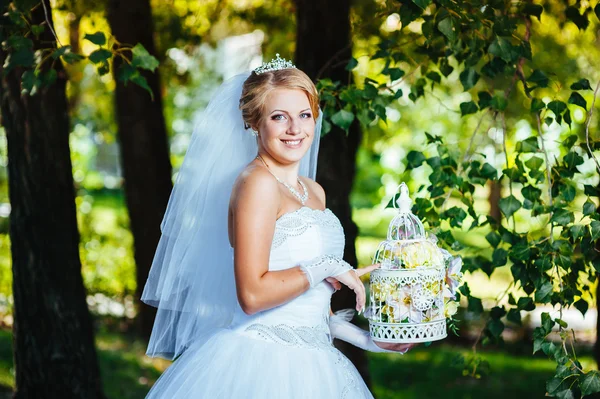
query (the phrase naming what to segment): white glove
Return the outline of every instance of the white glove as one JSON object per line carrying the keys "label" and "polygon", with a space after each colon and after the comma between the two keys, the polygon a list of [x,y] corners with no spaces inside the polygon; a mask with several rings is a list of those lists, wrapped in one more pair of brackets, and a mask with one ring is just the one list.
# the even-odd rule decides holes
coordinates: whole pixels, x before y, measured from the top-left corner
{"label": "white glove", "polygon": [[311,288],[313,287],[328,277],[333,277],[338,276],[348,271],[353,269],[350,265],[341,258],[331,255],[323,255],[309,261],[301,262],[299,266],[306,275]]}
{"label": "white glove", "polygon": [[369,331],[364,330],[350,322],[354,315],[355,311],[351,309],[343,309],[330,316],[329,323],[330,331],[332,338],[337,338],[362,349],[374,352],[385,352],[405,354],[408,349],[402,352],[389,350],[384,349],[376,345],[370,335]]}

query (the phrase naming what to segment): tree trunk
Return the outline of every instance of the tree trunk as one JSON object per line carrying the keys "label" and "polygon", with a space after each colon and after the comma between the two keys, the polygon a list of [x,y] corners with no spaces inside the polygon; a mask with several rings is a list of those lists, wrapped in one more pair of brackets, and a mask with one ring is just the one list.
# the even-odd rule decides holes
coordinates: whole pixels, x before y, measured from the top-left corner
{"label": "tree trunk", "polygon": [[[116,72],[122,61],[118,57],[114,63],[114,75],[116,82],[116,112],[118,127],[118,133],[125,184],[125,192],[134,240],[136,268],[137,289],[136,294],[139,303],[138,324],[141,334],[146,337],[150,335],[155,314],[155,309],[139,302],[160,236],[160,226],[172,188],[171,171],[167,134],[163,113],[161,92],[158,72],[144,74],[154,95],[153,101],[148,92],[136,85],[130,84],[126,86],[117,79]],[[108,19],[113,34],[119,42],[129,44],[140,43],[155,57],[152,16],[149,0],[109,0],[108,5]]]}
{"label": "tree trunk", "polygon": [[[343,0],[322,1],[318,0],[296,0],[297,32],[296,54],[295,59],[296,65],[313,79],[330,78],[334,81],[348,82],[351,75],[344,69],[351,56],[350,2]],[[357,265],[355,242],[359,231],[352,219],[352,211],[349,200],[355,175],[356,161],[356,154],[362,138],[362,133],[357,122],[351,126],[348,137],[343,130],[334,126],[330,132],[322,138],[320,145],[317,180],[325,189],[327,196],[327,205],[339,218],[344,228],[346,241],[344,257],[350,264]],[[371,381],[365,352],[345,342],[338,342],[338,346],[355,365],[369,386]],[[346,288],[334,295],[332,305],[333,311],[344,308],[354,308],[355,298],[353,292]]]}
{"label": "tree trunk", "polygon": [[502,184],[498,181],[491,181],[489,184],[490,192],[488,198],[488,200],[490,207],[489,215],[495,219],[496,221],[500,222],[501,218],[501,213],[499,205],[499,201],[501,198]]}
{"label": "tree trunk", "polygon": [[[92,321],[88,311],[79,255],[79,237],[76,218],[75,196],[69,148],[69,122],[65,89],[66,75],[60,60],[54,62],[58,77],[55,83],[42,89],[35,96],[21,95],[20,80],[24,70],[18,67],[6,73],[3,67],[8,54],[0,48],[0,107],[8,145],[8,165],[9,195],[11,204],[10,227],[13,278],[14,316],[13,334],[16,377],[16,398],[103,398],[93,335]],[[55,44],[55,39],[47,27],[39,38],[30,36],[35,48],[50,47]],[[32,24],[44,25],[44,9],[40,6],[32,13]],[[51,66],[52,59],[40,68],[46,72]],[[50,0],[44,0],[46,8],[50,8]]]}

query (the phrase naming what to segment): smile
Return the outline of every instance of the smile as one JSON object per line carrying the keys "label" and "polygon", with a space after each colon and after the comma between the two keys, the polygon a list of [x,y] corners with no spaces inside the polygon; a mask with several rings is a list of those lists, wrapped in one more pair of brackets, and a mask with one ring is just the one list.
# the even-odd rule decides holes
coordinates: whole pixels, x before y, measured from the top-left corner
{"label": "smile", "polygon": [[298,140],[281,140],[287,147],[294,148],[299,148],[301,145],[304,139],[300,139]]}

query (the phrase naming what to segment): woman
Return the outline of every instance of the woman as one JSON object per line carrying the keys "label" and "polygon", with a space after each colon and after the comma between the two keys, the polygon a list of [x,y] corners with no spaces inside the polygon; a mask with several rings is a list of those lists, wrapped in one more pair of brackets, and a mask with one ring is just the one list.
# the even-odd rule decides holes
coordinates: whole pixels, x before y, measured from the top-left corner
{"label": "woman", "polygon": [[[308,76],[277,55],[276,59],[246,74],[235,77],[224,83],[211,101],[194,135],[171,197],[162,227],[163,234],[142,299],[159,308],[148,350],[150,356],[179,357],[155,384],[148,398],[368,398],[372,396],[353,365],[331,344],[334,336],[371,351],[387,351],[375,344],[366,332],[349,323],[344,316],[330,314],[329,306],[332,293],[343,283],[356,293],[356,310],[364,311],[366,290],[358,277],[379,266],[374,264],[358,271],[342,260],[345,237],[340,222],[325,205],[325,192],[314,180],[321,121],[316,88]],[[405,352],[411,345],[388,345],[386,350]]]}

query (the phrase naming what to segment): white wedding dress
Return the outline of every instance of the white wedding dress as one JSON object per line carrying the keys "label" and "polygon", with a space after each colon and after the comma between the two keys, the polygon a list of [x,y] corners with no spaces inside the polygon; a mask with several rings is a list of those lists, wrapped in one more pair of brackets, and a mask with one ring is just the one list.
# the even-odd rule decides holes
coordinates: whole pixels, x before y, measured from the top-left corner
{"label": "white wedding dress", "polygon": [[[333,289],[327,282],[322,282],[298,297],[280,306],[251,315],[246,315],[238,305],[231,327],[213,332],[210,336],[202,337],[193,344],[168,368],[151,389],[147,398],[175,399],[218,399],[225,398],[292,399],[369,398],[373,397],[353,364],[333,346],[328,323],[330,302]],[[322,255],[329,254],[342,257],[344,248],[344,232],[339,220],[329,209],[319,210],[304,206],[295,211],[284,214],[277,220],[270,255],[269,270],[282,270]]]}

